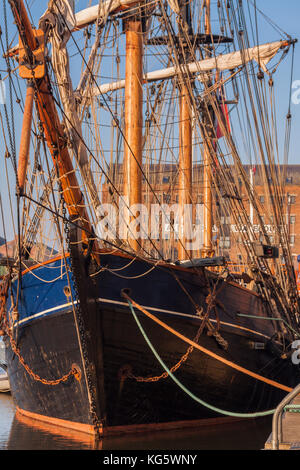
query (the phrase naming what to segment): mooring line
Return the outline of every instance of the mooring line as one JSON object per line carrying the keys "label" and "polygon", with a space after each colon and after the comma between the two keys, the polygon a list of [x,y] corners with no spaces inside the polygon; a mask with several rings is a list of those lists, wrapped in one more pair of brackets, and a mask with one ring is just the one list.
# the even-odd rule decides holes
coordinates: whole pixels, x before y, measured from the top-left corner
{"label": "mooring line", "polygon": [[149,312],[143,308],[129,297],[124,291],[122,294],[124,298],[143,313],[164,328],[182,340],[188,343],[204,353],[225,364],[232,368],[237,370],[258,380],[268,384],[274,387],[290,393],[293,389],[289,387],[260,375],[234,363],[201,346],[183,335],[165,323],[160,320]]}

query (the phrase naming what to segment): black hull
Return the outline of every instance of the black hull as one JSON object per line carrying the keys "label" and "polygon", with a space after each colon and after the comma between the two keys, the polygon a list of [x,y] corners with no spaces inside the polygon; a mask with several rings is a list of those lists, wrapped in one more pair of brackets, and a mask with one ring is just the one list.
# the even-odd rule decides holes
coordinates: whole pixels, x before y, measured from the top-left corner
{"label": "black hull", "polygon": [[[119,425],[193,420],[215,417],[219,415],[198,403],[178,387],[169,377],[152,382],[138,382],[134,379],[127,378],[121,386],[120,379],[122,371],[129,368],[135,376],[150,377],[160,376],[164,372],[147,345],[136,325],[130,316],[126,322],[124,314],[106,311],[105,322],[108,332],[112,317],[118,323],[126,324],[129,338],[118,335],[119,349],[112,343],[105,348],[105,375],[112,377],[107,383],[107,396],[110,397],[107,407],[109,422],[114,425]],[[228,367],[202,352],[194,350],[175,373],[178,380],[195,395],[207,403],[223,410],[239,413],[246,413],[271,409],[279,402],[284,395],[282,391],[268,389],[265,383],[257,383],[254,379]],[[232,360],[238,355],[240,364],[250,370],[265,369],[270,360],[270,355],[258,352],[249,358],[245,345],[247,338],[224,332],[224,337],[232,346],[230,353],[224,353],[214,339],[204,334],[199,344],[220,356]],[[176,364],[187,351],[188,345],[167,331],[161,331],[158,338],[158,326],[151,321],[142,317],[140,319],[151,341],[169,368]],[[183,328],[179,321],[168,322],[176,330],[183,331],[188,338],[193,338],[197,331],[197,326],[191,322]],[[280,367],[280,360],[272,366]],[[123,357],[126,349],[127,356]]]}
{"label": "black hull", "polygon": [[[145,425],[153,425],[213,418],[222,415],[198,403],[176,385],[170,377],[145,382],[126,376],[125,371],[144,378],[160,376],[164,372],[146,343],[125,300],[121,295],[122,289],[130,289],[132,298],[153,309],[160,306],[164,313],[156,311],[155,316],[188,338],[194,339],[202,320],[192,314],[192,307],[185,293],[181,289],[173,290],[178,281],[166,270],[156,270],[155,275],[131,280],[115,277],[108,273],[100,274],[93,285],[82,282],[83,271],[78,273],[81,282],[78,294],[81,300],[81,313],[83,317],[87,344],[88,364],[84,364],[78,345],[78,338],[72,310],[45,316],[18,327],[18,345],[26,362],[35,373],[44,378],[54,379],[67,373],[71,364],[76,364],[82,372],[81,381],[72,377],[66,382],[53,386],[42,383],[29,376],[9,346],[9,337],[5,338],[7,349],[7,360],[12,394],[19,410],[38,419],[49,418],[54,423],[80,429],[81,424],[83,432],[95,432],[94,424],[84,372],[86,366],[94,379],[93,392],[97,408],[97,415],[103,426],[101,432],[118,429],[122,432],[135,427],[144,429]],[[236,317],[236,308],[243,312],[255,302],[261,310],[252,313],[266,315],[258,297],[233,284],[225,285],[218,297],[226,306],[226,313],[219,307],[220,334],[228,343],[228,350],[223,349],[213,336],[208,335],[205,328],[201,335],[198,343],[212,353],[263,377],[292,388],[300,381],[299,368],[293,365],[291,359],[282,359],[274,342],[270,340],[274,329],[272,322]],[[175,373],[178,380],[195,395],[210,405],[232,413],[252,413],[273,409],[288,392],[252,377],[195,348]],[[135,309],[139,319],[150,340],[164,362],[170,367],[178,363],[190,346]],[[195,297],[198,291],[197,304],[204,307],[207,290],[203,276],[177,270],[176,274]],[[116,256],[112,259],[115,267],[129,261]],[[131,274],[139,272],[131,266],[125,273],[132,278]],[[185,317],[171,313],[177,306],[176,311],[185,312]],[[160,291],[168,288],[170,293],[166,299]],[[212,316],[213,325],[217,324],[216,317]],[[106,302],[102,296],[112,301]],[[259,344],[260,349],[254,349]]]}

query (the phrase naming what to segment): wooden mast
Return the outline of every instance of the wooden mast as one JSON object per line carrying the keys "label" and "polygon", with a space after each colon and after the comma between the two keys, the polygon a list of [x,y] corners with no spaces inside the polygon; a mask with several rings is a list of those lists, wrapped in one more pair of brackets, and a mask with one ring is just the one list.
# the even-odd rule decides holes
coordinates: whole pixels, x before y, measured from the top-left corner
{"label": "wooden mast", "polygon": [[[179,169],[178,184],[180,215],[179,233],[178,252],[178,260],[184,260],[188,258],[190,253],[185,247],[187,240],[185,236],[187,228],[186,224],[186,220],[184,216],[185,212],[185,205],[192,204],[192,126],[192,113],[189,94],[189,90],[187,85],[184,81],[180,86],[179,105]],[[188,28],[188,33],[193,34],[191,25],[190,8],[189,4],[186,4],[181,8],[184,21],[184,25]],[[188,50],[186,49],[185,57],[182,59],[186,60],[188,55]]]}
{"label": "wooden mast", "polygon": [[[204,204],[203,211],[204,233],[203,245],[202,254],[203,257],[208,257],[213,255],[212,242],[212,194],[211,190],[212,182],[211,168],[210,145],[210,141],[208,127],[205,131],[204,146],[203,171],[203,185],[204,189],[203,194],[203,200]],[[211,35],[210,10],[211,4],[210,0],[206,0],[205,21],[205,35]],[[206,53],[206,58],[210,57],[210,52],[208,49]],[[208,121],[208,115],[207,118]]]}
{"label": "wooden mast", "polygon": [[179,139],[179,183],[178,187],[179,193],[179,202],[181,218],[181,226],[183,230],[183,234],[179,233],[180,241],[178,244],[178,259],[181,260],[187,259],[189,253],[185,248],[186,236],[185,238],[186,229],[184,216],[186,204],[192,204],[192,200],[191,196],[192,192],[192,133],[191,110],[188,87],[184,84],[182,84],[180,92],[180,116]]}
{"label": "wooden mast", "polygon": [[[142,22],[140,16],[136,15],[125,20],[126,40],[126,58],[125,81],[125,133],[124,156],[124,163],[123,167],[124,175],[124,195],[129,207],[133,209],[133,205],[142,203],[142,132],[143,120],[142,103],[143,93],[142,87],[143,81],[143,49]],[[128,242],[134,252],[140,251],[140,246],[139,239],[135,239],[130,230],[126,229]],[[129,212],[125,223],[133,226],[135,217]]]}
{"label": "wooden mast", "polygon": [[24,189],[29,158],[30,139],[31,133],[32,116],[33,112],[34,90],[32,82],[29,81],[27,85],[22,128],[20,144],[19,156],[18,165],[18,181],[20,193],[22,194]]}
{"label": "wooden mast", "polygon": [[[15,21],[20,34],[20,57],[22,49],[22,68],[20,65],[20,73],[21,77],[33,82],[35,87],[36,100],[39,116],[43,129],[46,141],[54,163],[58,170],[64,199],[70,216],[72,220],[82,227],[82,239],[87,245],[93,231],[85,205],[84,200],[71,160],[63,127],[60,122],[59,117],[51,91],[51,87],[45,71],[44,62],[44,37],[43,32],[32,28],[24,5],[23,0],[9,0],[10,2]],[[94,251],[93,256],[99,262],[99,257]],[[94,243],[94,249],[98,250],[97,243]],[[39,64],[36,68],[37,59],[39,59]]]}

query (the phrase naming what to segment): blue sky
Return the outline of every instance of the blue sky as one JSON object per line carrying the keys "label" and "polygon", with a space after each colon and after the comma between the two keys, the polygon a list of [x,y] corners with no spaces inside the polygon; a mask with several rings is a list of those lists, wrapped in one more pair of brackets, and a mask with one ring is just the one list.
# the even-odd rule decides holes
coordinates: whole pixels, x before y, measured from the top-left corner
{"label": "blue sky", "polygon": [[[295,48],[295,52],[293,81],[300,80],[300,0],[256,0],[257,7],[263,11],[270,19],[283,30],[295,38],[299,38],[299,42]],[[284,140],[284,127],[285,119],[288,109],[288,103],[290,88],[291,54],[286,58],[283,67],[279,68],[277,72],[274,76],[275,85],[278,93],[277,110],[278,127],[280,128],[279,137],[281,144]],[[291,104],[292,122],[292,130],[289,163],[300,164],[300,144],[299,140],[300,130],[300,104]],[[258,31],[259,43],[263,43],[280,39],[280,37],[273,28],[269,27],[267,22],[258,15],[259,24]],[[4,156],[4,146],[0,144],[0,161],[2,161],[0,175],[0,188],[7,217],[9,217],[8,202],[6,187],[6,181],[3,162]],[[36,23],[41,15],[45,10],[48,2],[45,0],[27,0],[33,19]],[[11,15],[8,2],[7,2],[9,40],[16,44],[17,40],[16,31]],[[93,6],[98,2],[94,0],[75,0],[76,11],[85,8],[90,2]],[[0,23],[3,33],[3,39],[5,42],[5,28],[3,10],[3,4],[1,1],[0,6]],[[17,150],[22,116],[16,114],[16,132]],[[6,64],[0,53],[0,70],[6,70]],[[8,239],[12,237],[12,230],[11,225],[7,222],[7,231]],[[0,236],[3,236],[2,222],[0,217]],[[14,104],[15,111],[18,111],[18,105]],[[3,77],[6,72],[1,72]],[[248,3],[244,0],[244,6]],[[212,1],[214,6],[216,1]],[[82,32],[76,34],[82,35]],[[1,112],[3,111],[1,103]]]}
{"label": "blue sky", "polygon": [[[294,38],[298,38],[298,42],[295,47],[294,69],[293,80],[300,80],[300,0],[257,0],[257,6],[270,18],[286,32]],[[299,140],[300,128],[300,104],[291,104],[292,122],[292,131],[289,163],[300,164],[300,144]],[[280,113],[277,119],[285,119],[288,101],[290,82],[290,77],[289,73],[292,67],[284,67],[278,74],[278,79],[275,74],[274,80],[278,80],[278,86],[280,86],[278,106],[280,107]],[[269,31],[262,28],[259,32],[262,42],[269,39],[265,36]],[[291,54],[287,63],[291,64]],[[284,135],[281,134],[281,139],[284,139]]]}

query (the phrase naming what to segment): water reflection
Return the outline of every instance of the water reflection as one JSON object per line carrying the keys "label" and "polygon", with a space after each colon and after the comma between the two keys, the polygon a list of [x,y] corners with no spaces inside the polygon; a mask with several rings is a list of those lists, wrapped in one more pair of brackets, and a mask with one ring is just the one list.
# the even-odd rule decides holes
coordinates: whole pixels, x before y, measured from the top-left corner
{"label": "water reflection", "polygon": [[257,450],[262,449],[271,431],[272,418],[268,417],[257,420],[245,420],[232,423],[198,427],[193,429],[189,429],[143,433],[139,435],[134,435],[107,437],[96,446],[89,436],[75,433],[70,433],[56,427],[51,428],[43,423],[30,420],[16,413],[14,404],[11,395],[2,393],[0,397],[0,449],[17,450],[90,450],[95,448],[105,450],[230,450]]}
{"label": "water reflection", "polygon": [[271,419],[262,419],[254,421],[247,421],[215,426],[206,426],[202,428],[145,433],[138,435],[105,438],[96,446],[88,437],[81,439],[74,435],[66,437],[63,432],[59,433],[56,428],[56,433],[43,430],[43,426],[37,425],[33,427],[21,421],[15,417],[12,424],[6,449],[13,450],[55,450],[68,449],[79,450],[83,449],[122,450],[217,450],[261,450],[270,433],[271,425]]}
{"label": "water reflection", "polygon": [[272,420],[268,419],[253,421],[240,421],[235,423],[210,426],[205,426],[192,429],[177,430],[151,433],[140,436],[132,436],[124,438],[116,438],[106,439],[103,443],[103,450],[134,450],[138,449],[143,450],[153,449],[162,450],[258,450],[263,448],[266,441],[270,434]]}
{"label": "water reflection", "polygon": [[9,432],[15,413],[15,407],[11,395],[8,393],[0,393],[0,449],[6,448],[7,441]]}
{"label": "water reflection", "polygon": [[74,450],[93,449],[93,444],[91,443],[69,439],[58,433],[54,433],[42,430],[39,426],[29,426],[21,421],[15,416],[11,427],[7,444],[7,450]]}

